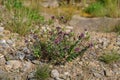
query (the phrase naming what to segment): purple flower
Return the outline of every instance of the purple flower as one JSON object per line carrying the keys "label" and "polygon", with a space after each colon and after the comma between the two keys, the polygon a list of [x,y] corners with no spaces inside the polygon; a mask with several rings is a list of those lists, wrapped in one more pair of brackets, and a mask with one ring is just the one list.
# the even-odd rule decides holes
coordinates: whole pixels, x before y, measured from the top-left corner
{"label": "purple flower", "polygon": [[79,49],[78,47],[74,49],[75,52],[79,52],[80,51],[80,47]]}
{"label": "purple flower", "polygon": [[64,19],[63,15],[62,17],[61,15],[60,19]]}
{"label": "purple flower", "polygon": [[94,47],[93,46],[93,43],[91,43],[87,46],[90,48]]}
{"label": "purple flower", "polygon": [[69,36],[69,33],[66,33],[65,31],[64,36]]}
{"label": "purple flower", "polygon": [[54,40],[55,45],[56,44],[59,44],[60,43],[60,39],[58,38]]}
{"label": "purple flower", "polygon": [[60,35],[65,34],[61,31],[57,33],[59,34],[57,35]]}
{"label": "purple flower", "polygon": [[57,31],[60,31],[61,29],[62,28],[58,26],[57,28],[56,26]]}
{"label": "purple flower", "polygon": [[56,16],[51,16],[51,20],[52,18],[54,21],[55,17]]}
{"label": "purple flower", "polygon": [[83,38],[84,37],[84,33],[82,33],[79,35],[79,39]]}
{"label": "purple flower", "polygon": [[25,41],[25,43],[28,43],[29,42],[26,38]]}
{"label": "purple flower", "polygon": [[84,31],[87,31],[87,29],[84,29]]}
{"label": "purple flower", "polygon": [[33,38],[36,39],[38,38],[38,35],[33,35]]}
{"label": "purple flower", "polygon": [[55,44],[58,44],[58,40],[56,38],[54,41]]}

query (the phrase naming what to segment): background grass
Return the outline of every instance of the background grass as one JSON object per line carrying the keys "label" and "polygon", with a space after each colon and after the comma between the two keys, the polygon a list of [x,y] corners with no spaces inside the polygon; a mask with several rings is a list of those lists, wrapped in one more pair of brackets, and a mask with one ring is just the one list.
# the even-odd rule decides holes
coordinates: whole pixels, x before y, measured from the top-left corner
{"label": "background grass", "polygon": [[28,34],[31,30],[31,29],[35,29],[33,27],[38,24],[40,24],[44,23],[44,17],[40,15],[40,12],[36,9],[30,8],[23,6],[23,2],[22,4],[21,0],[7,0],[3,1],[3,4],[5,7],[6,12],[5,12],[0,15],[4,15],[2,18],[5,23],[6,21],[5,28],[11,31],[19,34],[23,36],[24,35]]}
{"label": "background grass", "polygon": [[38,66],[34,76],[35,76],[35,79],[38,80],[48,80],[48,79],[50,76],[50,71],[48,65],[43,65],[45,66],[40,66],[42,67]]}
{"label": "background grass", "polygon": [[111,63],[115,62],[120,60],[120,54],[119,54],[114,51],[110,53],[107,53],[103,55],[99,58],[99,60],[108,64]]}
{"label": "background grass", "polygon": [[116,25],[113,30],[115,32],[119,34],[120,34],[120,25]]}
{"label": "background grass", "polygon": [[118,8],[120,8],[119,4],[120,6],[120,1],[118,0],[97,0],[95,1],[97,2],[93,3],[86,8],[85,11],[86,12],[93,15],[94,16],[101,16],[114,17],[120,17],[120,9]]}

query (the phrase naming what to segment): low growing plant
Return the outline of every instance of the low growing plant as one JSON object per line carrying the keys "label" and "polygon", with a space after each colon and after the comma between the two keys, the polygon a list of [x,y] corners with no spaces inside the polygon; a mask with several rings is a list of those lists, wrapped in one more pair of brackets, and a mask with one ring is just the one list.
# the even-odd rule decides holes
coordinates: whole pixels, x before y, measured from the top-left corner
{"label": "low growing plant", "polygon": [[92,45],[93,44],[89,44],[88,41],[89,38],[88,33],[84,34],[85,33],[81,33],[79,36],[75,37],[74,33],[71,31],[72,32],[67,32],[62,28],[58,27],[50,31],[48,31],[49,35],[48,33],[48,40],[47,38],[46,42],[42,43],[40,39],[38,43],[38,41],[37,39],[37,44],[39,44],[40,48],[39,49],[41,50],[40,53],[38,51],[38,55],[39,53],[42,60],[46,60],[52,62],[54,64],[63,64],[68,61],[71,61],[77,57],[80,56],[82,57],[86,50],[87,51]]}
{"label": "low growing plant", "polygon": [[21,35],[25,35],[31,31],[31,29],[35,29],[32,27],[35,26],[35,25],[44,23],[44,17],[40,15],[39,11],[28,7],[23,6],[22,2],[20,1],[22,0],[7,0],[3,1],[4,4],[6,9],[5,16],[3,18],[4,22],[6,22],[6,28],[13,32],[18,33]]}
{"label": "low growing plant", "polygon": [[34,75],[36,80],[48,80],[48,79],[50,76],[50,71],[48,66],[46,64],[45,66],[37,67],[37,69],[35,73],[35,75]]}
{"label": "low growing plant", "polygon": [[99,60],[108,64],[114,62],[118,61],[119,59],[120,61],[120,54],[116,53],[117,52],[113,52],[111,53],[105,54],[100,57]]}
{"label": "low growing plant", "polygon": [[85,9],[85,13],[86,12],[92,15],[93,16],[105,16],[106,14],[106,10],[103,5],[104,4],[99,3],[101,2],[95,2],[97,3],[92,3],[90,6]]}
{"label": "low growing plant", "polygon": [[113,30],[115,32],[119,34],[120,34],[120,25],[116,25]]}

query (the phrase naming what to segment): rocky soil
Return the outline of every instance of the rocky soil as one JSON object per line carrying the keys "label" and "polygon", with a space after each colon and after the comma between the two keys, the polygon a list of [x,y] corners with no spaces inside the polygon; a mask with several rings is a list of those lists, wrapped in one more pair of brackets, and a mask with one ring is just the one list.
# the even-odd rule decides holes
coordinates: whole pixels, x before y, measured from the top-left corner
{"label": "rocky soil", "polygon": [[118,51],[118,53],[120,53],[119,50],[120,49],[119,47],[119,43],[118,45],[119,41],[118,40],[119,36],[117,37],[118,36],[114,33],[110,33],[92,32],[90,33],[92,37],[91,36],[91,41],[95,42],[96,43],[98,44],[96,45],[88,51],[87,51],[82,59],[78,58],[72,62],[65,64],[67,65],[61,66],[54,66],[54,68],[60,72],[59,77],[63,79],[64,80],[119,80],[120,78],[120,64],[119,64],[120,62],[117,62],[109,65],[99,61],[98,59],[100,55],[103,55],[106,51],[110,51],[110,53],[113,49],[114,50]]}
{"label": "rocky soil", "polygon": [[[71,62],[69,62],[64,65],[49,65],[51,78],[50,76],[49,80],[120,80],[120,61],[110,64],[106,64],[100,61],[99,58],[99,57],[105,53],[115,51],[117,51],[119,55],[120,53],[120,35],[116,34],[117,33],[111,32],[107,33],[99,31],[99,32],[89,30],[91,31],[88,31],[91,37],[90,36],[90,41],[95,44],[95,45],[86,52],[82,59],[79,57],[74,60]],[[22,37],[18,34],[17,33],[13,33],[9,31],[4,28],[5,27],[3,23],[0,23],[0,80],[37,80],[33,78],[35,73],[37,65],[42,66],[46,64],[48,64],[40,61],[35,58],[33,53],[27,44],[33,44],[34,40],[34,36],[32,33],[24,37]],[[119,23],[120,20],[118,19],[114,19],[114,23],[116,24],[111,23],[113,22],[113,19],[103,18],[97,18],[97,22],[95,17],[91,22],[90,18],[84,18],[73,16],[73,18],[71,22],[70,21],[71,26],[68,26],[61,24],[56,20],[53,25],[56,27],[60,26],[63,27],[63,26],[67,28],[72,27],[75,32],[77,33],[81,33],[81,27],[85,26],[87,26],[83,28],[91,29],[88,27],[93,27],[99,29],[98,27],[101,27],[101,25],[103,25],[102,27],[108,26],[108,24],[113,26]],[[46,0],[43,3],[45,8],[50,6],[54,7],[58,7],[58,3],[54,0],[55,1],[52,5],[49,1],[47,3]],[[45,28],[43,28],[50,25],[46,25],[41,28],[45,30]],[[34,28],[40,31],[42,30],[37,27]],[[110,23],[106,24],[105,24],[108,19]],[[24,5],[28,5],[30,4],[26,4]],[[40,33],[39,33],[40,35],[42,34]],[[94,25],[99,25],[97,26]]]}
{"label": "rocky soil", "polygon": [[[120,61],[110,64],[106,64],[100,61],[99,60],[98,58],[106,52],[110,52],[114,50],[120,53],[120,36],[115,33],[109,33],[97,32],[93,31],[88,33],[91,35],[90,41],[91,39],[91,42],[95,43],[94,47],[93,47],[86,52],[82,59],[78,58],[71,62],[69,62],[64,65],[54,66],[56,65],[49,65],[49,66],[51,70],[51,78],[48,80],[120,80]],[[4,29],[4,26],[1,22],[0,27],[0,80],[8,80],[6,79],[10,78],[10,80],[35,80],[33,75],[34,75],[36,68],[39,64],[41,66],[45,64],[47,64],[35,59],[35,58],[32,51],[29,49],[26,43],[26,40],[30,42],[32,44],[34,40],[34,36],[31,34],[26,37],[21,37],[17,34],[16,33],[12,33],[9,31]],[[57,23],[53,24],[56,26],[59,24]],[[61,26],[60,24],[59,26]]]}
{"label": "rocky soil", "polygon": [[85,28],[92,31],[110,31],[116,26],[120,24],[120,18],[114,18],[102,17],[88,18],[82,17],[78,15],[73,15],[73,16],[69,23],[70,25],[75,27],[78,28],[78,32],[80,29],[84,30],[84,28]]}

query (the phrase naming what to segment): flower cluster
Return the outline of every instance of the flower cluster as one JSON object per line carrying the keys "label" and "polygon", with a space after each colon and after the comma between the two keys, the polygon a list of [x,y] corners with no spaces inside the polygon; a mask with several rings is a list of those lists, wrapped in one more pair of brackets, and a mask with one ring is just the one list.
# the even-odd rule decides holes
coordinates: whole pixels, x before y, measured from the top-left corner
{"label": "flower cluster", "polygon": [[[88,39],[85,38],[89,37],[84,33],[82,33],[75,37],[75,36],[72,30],[71,30],[68,32],[67,33],[65,29],[60,27],[57,27],[48,32],[49,34],[47,35],[50,35],[49,39],[44,43],[44,47],[43,45],[40,45],[42,51],[41,52],[42,59],[48,59],[46,60],[50,61],[55,64],[57,63],[58,64],[64,63],[68,61],[70,61],[81,55],[83,55],[86,50],[93,46],[93,44],[89,43]],[[86,43],[88,44],[85,44]]]}

